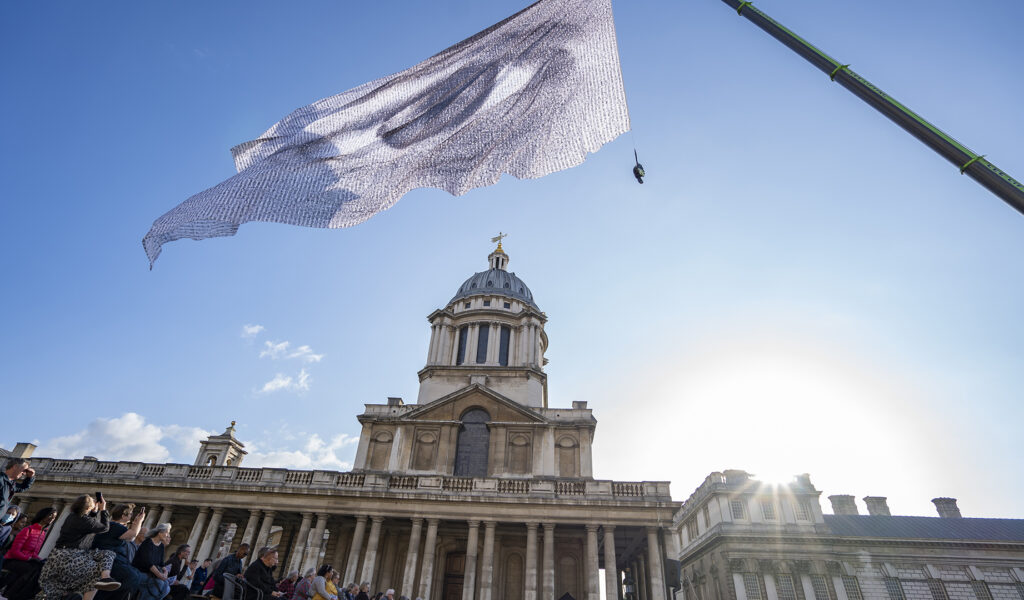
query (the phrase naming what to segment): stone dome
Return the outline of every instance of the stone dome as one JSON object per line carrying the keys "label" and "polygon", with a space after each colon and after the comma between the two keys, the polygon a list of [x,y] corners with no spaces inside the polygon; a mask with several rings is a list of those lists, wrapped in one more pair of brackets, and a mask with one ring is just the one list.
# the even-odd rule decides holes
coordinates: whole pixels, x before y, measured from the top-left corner
{"label": "stone dome", "polygon": [[486,271],[476,273],[465,281],[459,288],[454,297],[450,300],[449,304],[462,299],[478,295],[491,295],[505,297],[521,301],[539,310],[531,291],[525,283],[513,273],[500,268],[492,268]]}

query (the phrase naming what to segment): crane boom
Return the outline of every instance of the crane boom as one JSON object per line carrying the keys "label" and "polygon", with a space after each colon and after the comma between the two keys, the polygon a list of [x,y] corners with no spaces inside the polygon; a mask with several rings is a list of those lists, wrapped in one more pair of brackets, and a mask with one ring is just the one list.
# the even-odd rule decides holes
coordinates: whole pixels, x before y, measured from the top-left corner
{"label": "crane boom", "polygon": [[1024,214],[1024,185],[981,156],[976,154],[850,69],[848,64],[840,63],[765,14],[748,2],[737,0],[722,0],[748,20],[788,47],[858,97],[877,110],[960,169],[961,174],[966,174],[993,193],[1019,212]]}

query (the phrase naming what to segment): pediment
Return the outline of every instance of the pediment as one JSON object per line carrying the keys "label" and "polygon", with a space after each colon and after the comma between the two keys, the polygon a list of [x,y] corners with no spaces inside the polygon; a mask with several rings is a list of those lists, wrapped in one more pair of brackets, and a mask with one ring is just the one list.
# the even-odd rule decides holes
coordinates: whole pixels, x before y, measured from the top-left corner
{"label": "pediment", "polygon": [[491,421],[533,423],[545,423],[546,419],[536,412],[480,384],[472,384],[403,415],[402,420],[423,421],[458,421],[466,410],[476,407],[485,409],[491,417]]}

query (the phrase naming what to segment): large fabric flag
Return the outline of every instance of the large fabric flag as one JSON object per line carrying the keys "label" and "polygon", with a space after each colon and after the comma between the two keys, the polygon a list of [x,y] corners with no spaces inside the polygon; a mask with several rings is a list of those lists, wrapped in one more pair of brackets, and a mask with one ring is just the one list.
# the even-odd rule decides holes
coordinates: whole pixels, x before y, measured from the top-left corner
{"label": "large fabric flag", "polygon": [[340,228],[355,225],[392,206],[407,192],[418,187],[437,187],[455,195],[496,183],[504,172],[519,178],[536,178],[583,163],[585,157],[630,128],[615,36],[611,0],[540,0],[513,16],[404,71],[371,82],[296,110],[257,138],[231,149],[238,174],[192,197],[157,219],[142,242],[152,266],[165,243],[185,237],[195,239],[234,235],[242,222],[264,221],[316,227]]}

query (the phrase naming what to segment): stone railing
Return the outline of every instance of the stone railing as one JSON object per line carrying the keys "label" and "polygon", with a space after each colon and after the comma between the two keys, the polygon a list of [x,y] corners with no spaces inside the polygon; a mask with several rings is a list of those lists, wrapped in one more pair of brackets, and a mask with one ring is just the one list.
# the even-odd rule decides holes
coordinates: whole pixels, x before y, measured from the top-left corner
{"label": "stone railing", "polygon": [[254,468],[98,461],[93,459],[65,460],[38,458],[31,461],[41,481],[101,481],[110,485],[125,479],[156,486],[218,485],[243,487],[250,486],[305,489],[325,491],[340,490],[426,494],[527,497],[577,496],[581,499],[652,502],[670,502],[669,482],[623,482],[603,480],[548,478],[481,478],[438,475],[411,475],[368,472],[351,472],[292,470],[273,468]]}

